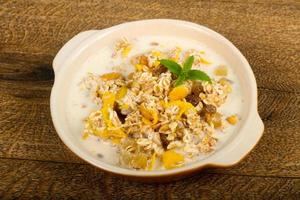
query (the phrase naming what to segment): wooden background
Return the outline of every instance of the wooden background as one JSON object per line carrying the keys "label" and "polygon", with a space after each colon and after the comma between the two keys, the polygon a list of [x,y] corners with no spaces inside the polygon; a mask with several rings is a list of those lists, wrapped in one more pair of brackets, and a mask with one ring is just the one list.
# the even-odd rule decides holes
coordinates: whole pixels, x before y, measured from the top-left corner
{"label": "wooden background", "polygon": [[[0,0],[0,199],[26,198],[35,199],[45,198],[130,199],[201,199],[261,199],[300,199],[300,3],[292,0],[278,0],[258,1],[254,0],[192,1],[171,0],[165,1],[127,1],[119,0],[107,1],[27,0]],[[65,42],[79,32],[91,29],[100,29],[124,22],[149,18],[173,18],[186,20],[198,23],[213,29],[222,34],[234,43],[248,59],[257,79],[259,95],[259,112],[265,124],[265,131],[263,137],[257,146],[244,161],[234,167],[226,169],[208,169],[191,178],[164,184],[147,184],[123,180],[106,174],[79,159],[62,144],[52,125],[49,108],[49,98],[54,76],[51,64],[55,55]]]}

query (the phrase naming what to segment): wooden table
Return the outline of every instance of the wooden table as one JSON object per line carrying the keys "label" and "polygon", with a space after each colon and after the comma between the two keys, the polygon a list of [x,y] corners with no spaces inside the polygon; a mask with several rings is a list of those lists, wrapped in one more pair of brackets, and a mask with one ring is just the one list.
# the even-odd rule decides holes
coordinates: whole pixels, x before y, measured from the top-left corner
{"label": "wooden table", "polygon": [[[122,199],[200,199],[227,199],[231,198],[240,199],[300,199],[300,3],[292,0],[255,1],[255,0],[191,1],[170,0],[166,1],[125,1],[121,0],[105,1],[27,0],[0,0],[0,156],[0,199],[27,198],[55,198]],[[255,149],[237,166],[226,169],[207,169],[190,178],[165,184],[150,184],[128,181],[108,175],[79,159],[63,145],[52,125],[49,108],[49,97],[54,77],[52,66],[53,57],[66,41],[79,32],[91,29],[100,29],[124,22],[146,18],[173,18],[186,20],[198,23],[213,29],[222,34],[234,43],[248,59],[257,79],[259,95],[259,112],[265,124],[265,131],[263,137]]]}

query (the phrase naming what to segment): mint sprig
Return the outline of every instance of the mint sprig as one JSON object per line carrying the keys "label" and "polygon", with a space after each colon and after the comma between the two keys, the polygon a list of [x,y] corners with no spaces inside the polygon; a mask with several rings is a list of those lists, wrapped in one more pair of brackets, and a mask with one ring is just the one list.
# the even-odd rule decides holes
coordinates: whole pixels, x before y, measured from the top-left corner
{"label": "mint sprig", "polygon": [[194,60],[194,56],[190,56],[184,61],[183,68],[183,72],[187,73],[187,72],[191,70]]}
{"label": "mint sprig", "polygon": [[211,83],[211,80],[209,76],[204,72],[200,70],[191,70],[189,71],[188,71],[187,75],[189,80],[199,80],[206,81]]}
{"label": "mint sprig", "polygon": [[174,74],[179,77],[180,74],[182,70],[182,67],[177,63],[172,60],[165,59],[161,59],[163,60],[159,60],[161,61],[159,62],[167,68]]}
{"label": "mint sprig", "polygon": [[175,86],[181,85],[184,81],[189,80],[197,80],[206,81],[210,83],[211,83],[211,80],[209,76],[204,72],[200,70],[191,69],[194,61],[194,56],[189,56],[184,62],[182,67],[180,64],[179,64],[173,61],[174,60],[164,59],[160,60],[160,63],[170,71],[177,76],[177,78],[175,82]]}

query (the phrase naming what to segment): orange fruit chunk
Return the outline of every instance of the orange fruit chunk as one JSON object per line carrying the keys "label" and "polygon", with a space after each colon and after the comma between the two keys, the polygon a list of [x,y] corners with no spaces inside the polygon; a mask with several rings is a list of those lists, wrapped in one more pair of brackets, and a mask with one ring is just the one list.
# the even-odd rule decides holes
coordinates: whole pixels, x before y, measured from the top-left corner
{"label": "orange fruit chunk", "polygon": [[226,119],[228,122],[229,123],[232,125],[234,125],[238,122],[238,118],[237,115],[232,115],[226,118]]}
{"label": "orange fruit chunk", "polygon": [[225,78],[221,78],[219,81],[219,82],[221,85],[226,87],[226,91],[227,93],[231,93],[232,91],[232,87],[229,81]]}
{"label": "orange fruit chunk", "polygon": [[111,130],[105,129],[105,130],[98,133],[98,136],[102,137],[100,138],[109,139],[115,140],[117,139],[121,139],[126,137],[126,134],[119,128],[115,129],[113,129]]}
{"label": "orange fruit chunk", "polygon": [[156,124],[158,121],[158,114],[156,110],[154,109],[152,109],[146,108],[144,104],[140,105],[139,109],[143,117],[142,119],[145,124],[149,124],[150,121],[152,124]]}
{"label": "orange fruit chunk", "polygon": [[109,117],[109,109],[112,109],[114,105],[115,101],[115,97],[116,98],[114,93],[109,92],[105,92],[102,97],[102,107],[101,111],[103,119],[105,123],[108,127],[112,127],[112,123]]}
{"label": "orange fruit chunk", "polygon": [[102,107],[113,107],[116,97],[114,93],[110,92],[104,92],[102,96]]}
{"label": "orange fruit chunk", "polygon": [[112,122],[110,119],[109,114],[109,108],[107,107],[103,107],[101,110],[103,120],[106,126],[111,127],[113,127]]}
{"label": "orange fruit chunk", "polygon": [[199,62],[203,64],[209,65],[212,63],[209,61],[204,58],[200,57]]}
{"label": "orange fruit chunk", "polygon": [[83,140],[86,140],[89,136],[88,132],[85,132],[82,137]]}
{"label": "orange fruit chunk", "polygon": [[147,170],[153,170],[154,166],[155,166],[156,158],[156,153],[153,153],[152,157],[151,155],[150,163],[148,165]]}
{"label": "orange fruit chunk", "polygon": [[133,155],[131,162],[132,167],[134,168],[141,169],[146,169],[147,165],[147,156],[144,154],[140,153],[137,155]]}
{"label": "orange fruit chunk", "polygon": [[194,109],[192,110],[196,111],[195,107],[190,103],[188,102],[180,101],[176,100],[178,101],[172,101],[168,103],[167,103],[166,107],[175,106],[175,105],[179,107],[179,111],[176,117],[176,119],[180,119],[182,115],[182,114],[186,113],[189,109]]}
{"label": "orange fruit chunk", "polygon": [[214,70],[214,74],[218,76],[227,76],[228,72],[227,68],[225,68],[227,67],[222,65],[220,66]]}
{"label": "orange fruit chunk", "polygon": [[148,71],[148,67],[146,65],[140,64],[136,64],[135,67],[136,71]]}
{"label": "orange fruit chunk", "polygon": [[119,100],[123,98],[127,93],[127,87],[126,86],[122,86],[118,91],[116,95],[116,100]]}
{"label": "orange fruit chunk", "polygon": [[169,94],[169,97],[171,101],[180,100],[186,97],[189,93],[189,89],[185,86],[180,86],[173,88]]}
{"label": "orange fruit chunk", "polygon": [[112,73],[108,73],[101,75],[101,79],[106,81],[109,80],[113,80],[117,79],[121,77],[121,74],[116,72],[110,72]]}
{"label": "orange fruit chunk", "polygon": [[184,159],[183,155],[182,155],[178,153],[173,150],[169,150],[164,152],[162,157],[163,165],[166,169],[170,169],[178,167],[183,164],[184,160]]}
{"label": "orange fruit chunk", "polygon": [[124,58],[128,56],[128,55],[131,50],[131,46],[126,46],[128,47],[123,48],[122,53],[121,51],[122,54],[123,59]]}

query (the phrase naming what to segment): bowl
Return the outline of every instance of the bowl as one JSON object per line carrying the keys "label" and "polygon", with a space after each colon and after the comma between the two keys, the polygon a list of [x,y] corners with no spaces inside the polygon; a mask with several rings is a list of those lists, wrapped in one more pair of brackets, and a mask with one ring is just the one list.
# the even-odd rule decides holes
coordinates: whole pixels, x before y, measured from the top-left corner
{"label": "bowl", "polygon": [[[150,20],[144,20],[125,23],[101,30],[91,30],[82,32],[75,36],[64,45],[57,54],[54,59],[53,64],[55,75],[55,79],[51,94],[50,103],[52,119],[56,130],[60,138],[68,148],[78,156],[87,162],[105,171],[118,175],[147,181],[156,180],[162,181],[180,177],[192,174],[206,167],[228,167],[236,164],[244,158],[254,147],[262,136],[264,127],[263,123],[258,114],[257,107],[257,87],[254,75],[248,62],[238,49],[228,40],[223,36],[208,28],[194,23],[179,20],[163,19],[154,19]],[[80,69],[92,53],[120,38],[125,37],[137,37],[147,35],[155,35],[174,36],[193,39],[203,43],[208,46],[221,56],[228,62],[240,81],[240,86],[244,96],[244,105],[240,114],[243,120],[240,123],[239,127],[235,133],[230,136],[222,146],[205,158],[176,169],[167,170],[145,171],[133,170],[120,167],[102,159],[97,158],[85,149],[71,124],[73,124],[68,122],[66,107],[70,89],[73,80]]]}

